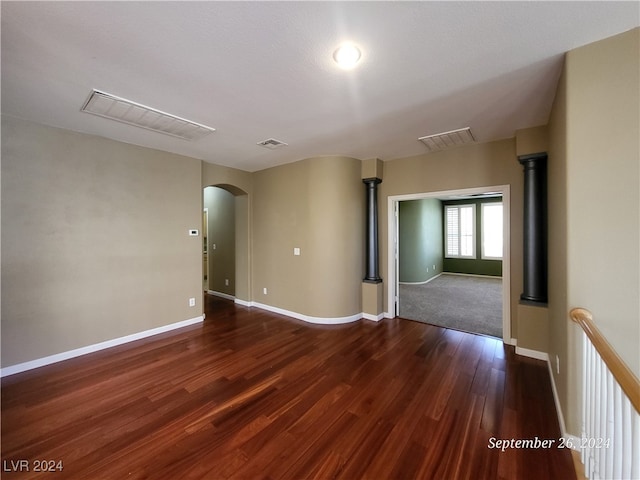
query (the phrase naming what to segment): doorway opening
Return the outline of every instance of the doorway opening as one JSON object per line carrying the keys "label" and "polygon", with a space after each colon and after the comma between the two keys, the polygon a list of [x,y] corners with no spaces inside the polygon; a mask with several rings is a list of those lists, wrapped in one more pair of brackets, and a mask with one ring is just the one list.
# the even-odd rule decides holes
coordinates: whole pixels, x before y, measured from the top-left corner
{"label": "doorway opening", "polygon": [[[505,343],[511,343],[510,308],[509,185],[502,185],[458,190],[429,192],[388,197],[388,246],[388,306],[391,315],[502,338]],[[484,209],[483,204],[501,205],[502,239],[492,239],[485,235],[481,219],[484,212],[486,218],[498,211],[497,207]],[[428,231],[429,247],[422,244],[413,247],[424,250],[419,254],[419,262],[410,257],[412,251],[404,237],[415,237],[422,241],[421,229]],[[492,258],[491,242],[503,243],[502,259]],[[408,212],[421,208],[419,215],[423,224],[408,225],[413,217]],[[473,215],[473,231],[466,231],[463,224],[464,216]],[[485,325],[481,322],[476,322],[484,313],[493,319]],[[452,228],[452,218],[461,229]],[[476,297],[475,303],[469,298],[471,291]],[[400,219],[405,216],[405,223],[401,230]],[[400,255],[404,243],[405,257]],[[421,269],[419,275],[413,271],[417,268]],[[467,325],[479,331],[468,330]],[[403,299],[407,308],[403,309]]]}
{"label": "doorway opening", "polygon": [[203,264],[202,278],[205,301],[207,296],[215,296],[231,300],[238,304],[248,305],[250,301],[249,248],[249,204],[247,192],[235,186],[226,184],[217,184],[204,187],[203,192]]}
{"label": "doorway opening", "polygon": [[208,292],[208,277],[209,273],[208,252],[208,227],[209,223],[208,218],[208,207],[203,208],[203,220],[202,224],[203,240],[203,290]]}

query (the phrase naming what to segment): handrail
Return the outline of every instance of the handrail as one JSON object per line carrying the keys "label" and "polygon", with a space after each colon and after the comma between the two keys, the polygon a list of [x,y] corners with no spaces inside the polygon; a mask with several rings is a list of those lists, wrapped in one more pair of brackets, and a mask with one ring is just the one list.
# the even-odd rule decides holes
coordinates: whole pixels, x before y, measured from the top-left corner
{"label": "handrail", "polygon": [[581,327],[590,340],[618,383],[629,399],[637,412],[640,413],[640,381],[620,357],[594,324],[591,312],[583,308],[575,308],[570,311],[570,318]]}

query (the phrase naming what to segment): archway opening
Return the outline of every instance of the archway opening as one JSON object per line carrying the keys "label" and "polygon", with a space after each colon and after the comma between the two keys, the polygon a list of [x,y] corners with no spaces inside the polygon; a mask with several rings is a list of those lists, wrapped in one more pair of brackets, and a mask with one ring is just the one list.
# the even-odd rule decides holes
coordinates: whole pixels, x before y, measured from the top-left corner
{"label": "archway opening", "polygon": [[247,305],[250,301],[249,260],[249,205],[247,192],[238,187],[228,184],[215,184],[207,186],[203,189],[203,266],[202,270],[203,290],[205,295],[213,295]]}

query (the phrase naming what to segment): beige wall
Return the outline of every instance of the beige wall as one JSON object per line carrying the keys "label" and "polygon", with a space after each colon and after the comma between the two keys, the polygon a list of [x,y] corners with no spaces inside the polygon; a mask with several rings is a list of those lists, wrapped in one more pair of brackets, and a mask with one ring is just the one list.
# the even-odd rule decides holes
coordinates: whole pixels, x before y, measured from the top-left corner
{"label": "beige wall", "polygon": [[539,153],[548,151],[548,130],[546,124],[545,126],[541,126],[518,130],[516,132],[516,152],[517,156]]}
{"label": "beige wall", "polygon": [[380,247],[381,275],[385,283],[385,311],[389,313],[387,279],[389,278],[387,269],[388,249],[388,206],[388,196],[456,190],[487,186],[510,185],[510,201],[511,297],[511,337],[517,337],[517,312],[516,308],[522,289],[522,251],[523,175],[522,168],[517,159],[514,139],[482,144],[474,144],[445,151],[384,162],[384,179],[380,186],[379,206],[380,210]]}
{"label": "beige wall", "polygon": [[204,192],[204,205],[208,213],[208,229],[207,238],[208,248],[207,252],[208,266],[208,290],[235,296],[236,251],[235,226],[235,196],[225,189],[218,187],[205,187]]}
{"label": "beige wall", "polygon": [[554,374],[569,433],[576,435],[580,432],[579,372],[580,352],[577,327],[569,323],[567,312],[578,305],[592,311],[597,326],[633,371],[640,376],[640,278],[640,147],[639,143],[640,79],[640,30],[636,29],[568,52],[550,123],[550,173],[556,176],[549,189],[550,201],[554,201],[554,208],[550,210],[550,262],[552,267],[550,274],[551,359],[559,356],[567,368],[560,375]]}
{"label": "beige wall", "polygon": [[640,341],[640,140],[640,78],[640,28],[567,53],[567,125],[568,210],[570,214],[568,228],[569,306],[582,306],[591,310],[599,327],[636,374],[640,377],[640,357],[638,353]]}
{"label": "beige wall", "polygon": [[[200,316],[203,312],[201,300],[202,238],[188,236],[188,229],[201,229],[201,161],[83,134],[42,126],[3,116],[2,121],[2,367],[9,366]],[[189,297],[196,297],[196,307],[188,307]]]}
{"label": "beige wall", "polygon": [[[361,179],[361,161],[344,157],[323,157],[308,159],[254,173],[253,230],[253,301],[308,316],[333,319],[362,313],[361,292],[364,256],[363,252],[364,240],[365,189]],[[294,256],[293,248],[300,248],[301,256]],[[262,293],[267,287],[267,294]]]}
{"label": "beige wall", "polygon": [[[549,355],[556,388],[567,428],[579,425],[576,410],[568,407],[579,402],[578,391],[575,385],[578,361],[573,355],[569,356],[568,338],[569,328],[567,293],[567,166],[567,112],[566,108],[567,82],[566,72],[563,72],[559,82],[548,126],[549,138],[549,146],[547,167],[548,183],[548,292],[549,316]],[[557,374],[556,361],[560,361],[561,369]],[[579,431],[572,428],[570,432],[576,435]],[[573,388],[569,389],[570,379],[574,384]],[[571,402],[568,401],[571,391]]]}
{"label": "beige wall", "polygon": [[253,173],[205,162],[202,162],[202,187],[213,186],[223,186],[236,195],[251,194],[253,186]]}

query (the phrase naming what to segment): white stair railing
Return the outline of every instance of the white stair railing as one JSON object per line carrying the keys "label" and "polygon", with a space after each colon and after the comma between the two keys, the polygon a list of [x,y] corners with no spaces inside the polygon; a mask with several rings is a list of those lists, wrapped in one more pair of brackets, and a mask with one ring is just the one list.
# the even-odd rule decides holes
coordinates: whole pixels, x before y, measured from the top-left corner
{"label": "white stair railing", "polygon": [[637,378],[602,335],[595,325],[591,314],[587,309],[577,308],[570,312],[571,319],[582,327],[583,337],[583,395],[582,436],[579,447],[586,477],[592,480],[640,479],[640,383]]}

